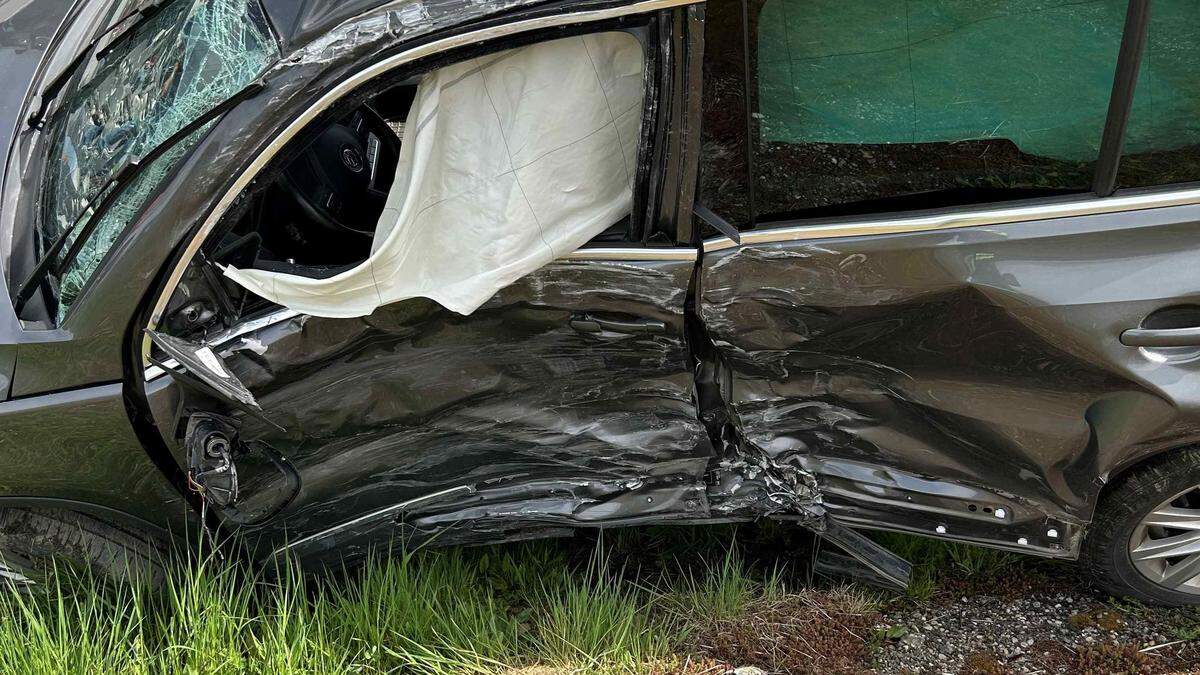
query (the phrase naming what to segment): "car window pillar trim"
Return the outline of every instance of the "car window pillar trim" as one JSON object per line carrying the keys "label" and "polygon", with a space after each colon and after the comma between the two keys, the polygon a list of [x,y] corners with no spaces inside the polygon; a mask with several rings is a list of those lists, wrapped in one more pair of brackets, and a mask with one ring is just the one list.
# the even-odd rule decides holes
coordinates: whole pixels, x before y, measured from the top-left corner
{"label": "car window pillar trim", "polygon": [[702,120],[704,35],[705,5],[687,7],[685,24],[684,53],[681,57],[684,61],[682,89],[683,98],[682,105],[681,127],[677,132],[680,137],[679,192],[676,202],[675,242],[686,245],[699,243],[699,228],[695,226],[694,207],[699,176],[700,144]]}
{"label": "car window pillar trim", "polygon": [[[1193,184],[1186,188],[1148,193],[1118,194],[1114,196],[999,208],[989,208],[920,215],[898,215],[888,218],[799,225],[783,223],[771,228],[740,232],[741,246],[790,241],[911,233],[947,229],[987,226],[1054,219],[1109,214],[1159,208],[1200,205],[1200,186]],[[709,253],[739,246],[730,237],[717,237],[704,241],[704,252]]]}
{"label": "car window pillar trim", "polygon": [[757,222],[756,193],[756,169],[755,164],[757,145],[754,131],[753,100],[752,95],[754,76],[750,54],[751,44],[749,22],[749,0],[741,0],[741,19],[743,62],[743,75],[744,119],[746,132],[745,147],[746,154],[748,219],[746,228],[753,229]]}
{"label": "car window pillar trim", "polygon": [[1107,197],[1113,194],[1117,187],[1118,171],[1123,151],[1125,137],[1133,106],[1139,72],[1147,41],[1151,0],[1129,0],[1121,43],[1119,49],[1104,130],[1094,176],[1092,190],[1097,196]]}

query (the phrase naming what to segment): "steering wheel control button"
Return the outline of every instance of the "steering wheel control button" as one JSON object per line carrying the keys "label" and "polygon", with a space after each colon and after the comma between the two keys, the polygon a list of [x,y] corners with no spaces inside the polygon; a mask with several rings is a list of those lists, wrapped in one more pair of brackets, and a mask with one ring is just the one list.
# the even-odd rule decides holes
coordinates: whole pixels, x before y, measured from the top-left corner
{"label": "steering wheel control button", "polygon": [[365,159],[359,150],[350,146],[343,146],[341,153],[342,161],[345,167],[355,173],[361,173],[365,167]]}

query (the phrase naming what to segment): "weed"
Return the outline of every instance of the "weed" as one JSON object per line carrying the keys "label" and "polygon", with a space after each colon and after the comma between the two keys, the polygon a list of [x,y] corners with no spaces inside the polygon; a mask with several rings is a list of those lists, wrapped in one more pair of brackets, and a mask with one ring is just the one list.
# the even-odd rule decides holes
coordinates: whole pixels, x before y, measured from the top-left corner
{"label": "weed", "polygon": [[1200,640],[1200,608],[1192,607],[1172,609],[1166,613],[1165,620],[1169,633],[1172,639],[1192,642]]}
{"label": "weed", "polygon": [[959,671],[960,675],[1008,675],[1014,671],[1001,663],[994,653],[985,651],[978,651],[967,655]]}
{"label": "weed", "polygon": [[632,584],[618,582],[619,575],[610,575],[607,560],[598,553],[583,574],[565,574],[545,584],[538,599],[540,615],[536,625],[536,644],[533,651],[541,655],[546,662],[558,665],[580,664],[594,668],[617,667],[634,669],[637,665],[665,658],[670,650],[670,625],[652,623],[645,594]]}
{"label": "weed", "polygon": [[[110,587],[84,570],[52,569],[35,594],[0,586],[0,673],[114,673],[121,675],[402,673],[500,673],[544,675],[628,673],[714,675],[735,666],[756,665],[770,672],[858,672],[869,667],[873,649],[902,637],[902,627],[879,629],[880,595],[853,588],[800,588],[807,549],[794,530],[724,528],[724,538],[700,529],[673,528],[679,539],[655,529],[599,537],[592,547],[540,542],[469,549],[420,550],[373,558],[352,574],[310,578],[287,562],[269,576],[201,558],[170,570],[161,592],[137,585]],[[968,584],[989,584],[1018,566],[1011,555],[919,538],[889,535],[889,546],[915,563],[913,595],[932,598]],[[1069,669],[1161,665],[1174,653],[1164,649],[1153,658],[1108,647],[1083,653],[1047,650],[1047,658]],[[1200,614],[1181,611],[1171,624],[1181,640],[1200,635]],[[1078,620],[1102,628],[1126,610],[1107,609]],[[989,673],[981,656],[969,672]]]}
{"label": "weed", "polygon": [[1078,648],[1072,671],[1087,675],[1107,675],[1117,673],[1150,674],[1164,671],[1163,665],[1151,657],[1139,651],[1137,645],[1104,643],[1106,644],[1090,645]]}
{"label": "weed", "polygon": [[[685,571],[667,597],[668,604],[681,616],[704,616],[719,620],[731,620],[737,618],[745,609],[758,587],[748,574],[734,546],[730,546],[721,561],[715,564],[709,564],[701,572]],[[770,586],[772,595],[782,594],[782,583],[777,575],[771,577]]]}
{"label": "weed", "polygon": [[946,545],[946,551],[950,560],[961,575],[968,578],[993,578],[1002,574],[1020,561],[1024,560],[1023,556],[1006,551],[964,544],[954,543]]}
{"label": "weed", "polygon": [[1109,631],[1116,631],[1123,627],[1125,621],[1120,613],[1110,609],[1096,608],[1091,610],[1074,614],[1068,617],[1068,623],[1075,628],[1081,630],[1088,628],[1094,628]]}

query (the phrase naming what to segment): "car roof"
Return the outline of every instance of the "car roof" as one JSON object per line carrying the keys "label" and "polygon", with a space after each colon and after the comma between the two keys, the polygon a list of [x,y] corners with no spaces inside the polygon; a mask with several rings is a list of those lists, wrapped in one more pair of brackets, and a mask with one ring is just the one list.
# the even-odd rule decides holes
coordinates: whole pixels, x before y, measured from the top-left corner
{"label": "car roof", "polygon": [[385,7],[408,13],[415,9],[417,14],[451,16],[456,14],[455,8],[460,6],[463,23],[480,15],[480,10],[494,4],[496,13],[517,4],[528,4],[509,0],[260,0],[278,34],[285,52],[290,52],[310,42],[347,21],[375,9]]}
{"label": "car roof", "polygon": [[345,20],[369,10],[387,4],[388,0],[342,0],[335,2],[328,0],[262,0],[263,6],[288,51],[298,45],[306,43],[316,36],[331,29]]}

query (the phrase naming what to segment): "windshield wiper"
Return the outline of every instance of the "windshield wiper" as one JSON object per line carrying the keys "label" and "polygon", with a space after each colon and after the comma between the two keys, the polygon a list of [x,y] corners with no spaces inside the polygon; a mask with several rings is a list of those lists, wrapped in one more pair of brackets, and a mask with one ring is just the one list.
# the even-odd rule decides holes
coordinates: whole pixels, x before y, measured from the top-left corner
{"label": "windshield wiper", "polygon": [[37,110],[33,112],[27,120],[29,127],[40,130],[44,127],[46,114],[50,103],[57,97],[70,79],[105,37],[118,29],[136,16],[137,20],[133,22],[104,47],[95,53],[96,60],[102,60],[120,43],[135,33],[135,31],[160,12],[163,8],[175,0],[158,0],[127,13],[111,24],[83,48],[39,94],[39,104]]}
{"label": "windshield wiper", "polygon": [[[182,140],[222,115],[243,101],[261,92],[267,86],[261,79],[248,85],[184,126],[144,155],[131,159],[106,181],[70,224],[59,235],[39,260],[18,290],[13,299],[18,316],[50,272],[60,275],[68,267],[127,185],[137,177],[145,167],[151,164]],[[56,263],[56,259],[76,229],[80,229],[66,254]]]}
{"label": "windshield wiper", "polygon": [[75,72],[87,58],[94,44],[92,43],[74,57],[70,63],[40,92],[38,108],[26,119],[29,127],[39,130],[43,129],[47,110],[51,101],[55,99]]}
{"label": "windshield wiper", "polygon": [[102,60],[117,46],[133,35],[138,29],[159,13],[174,0],[156,0],[128,13],[104,31],[97,41],[136,15],[138,18],[123,30],[106,45],[96,52],[96,60]]}

